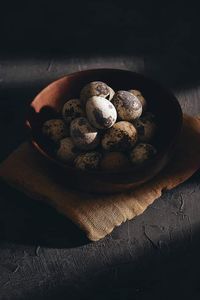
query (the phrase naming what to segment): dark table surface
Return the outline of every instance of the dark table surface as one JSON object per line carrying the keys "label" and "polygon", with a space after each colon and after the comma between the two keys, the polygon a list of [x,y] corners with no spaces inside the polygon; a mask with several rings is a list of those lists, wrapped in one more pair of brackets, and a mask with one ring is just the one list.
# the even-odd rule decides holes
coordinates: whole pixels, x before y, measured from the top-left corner
{"label": "dark table surface", "polygon": [[[38,203],[1,183],[0,198],[0,299],[56,299],[63,299],[67,296],[71,299],[143,299],[150,296],[159,297],[170,297],[171,293],[178,296],[186,296],[200,295],[199,281],[200,269],[199,253],[200,204],[199,200],[200,190],[200,173],[197,173],[188,181],[172,191],[165,194],[146,210],[144,214],[116,228],[113,233],[102,240],[94,243],[89,242],[81,231],[69,221],[45,204]],[[15,147],[27,137],[23,122],[25,118],[27,106],[32,96],[30,92],[30,98],[18,92],[18,97],[9,95],[9,100],[6,96],[2,96],[0,104],[1,110],[0,128],[1,144],[1,159],[5,158]],[[100,57],[96,60],[73,62],[64,62],[62,66],[55,62],[49,61],[51,71],[46,70],[46,66],[34,63],[32,68],[40,71],[45,78],[48,71],[53,78],[71,71],[88,67],[111,66],[130,69],[145,73],[143,64],[136,58],[117,58],[113,62]],[[190,89],[173,89],[184,111],[191,114],[200,114],[200,105],[199,101],[200,91],[198,87],[190,87]],[[18,69],[18,65],[13,64],[13,68]],[[21,66],[25,70],[26,66]]]}
{"label": "dark table surface", "polygon": [[[0,182],[0,300],[55,299],[200,299],[200,261],[199,257],[200,247],[200,172],[196,172],[192,178],[172,191],[166,193],[152,205],[140,216],[119,226],[107,237],[97,242],[91,243],[78,228],[48,205],[36,202]],[[84,19],[81,8],[76,16],[76,20],[81,18],[82,26],[78,28],[76,22],[74,31],[63,36],[60,31],[56,35],[53,54],[45,48],[51,47],[51,36],[59,26],[64,26],[64,20],[58,16],[56,7],[54,22],[50,22],[55,6],[41,5],[38,17],[33,13],[27,16],[18,6],[7,14],[3,14],[6,25],[1,37],[4,41],[0,61],[0,160],[6,158],[27,136],[24,124],[27,108],[34,95],[49,82],[67,73],[88,68],[111,67],[126,69],[139,72],[158,80],[173,90],[184,111],[193,115],[200,114],[199,56],[200,46],[196,41],[198,30],[197,10],[192,6],[185,7],[180,18],[180,3],[173,1],[173,10],[169,3],[165,5],[161,2],[159,9],[153,10],[149,0],[147,6],[142,5],[143,1],[137,2],[136,7],[126,8],[121,15],[121,1],[110,1],[101,2],[88,0],[90,9],[86,12],[89,17]],[[68,9],[66,22],[69,29],[74,19]],[[50,27],[45,27],[43,15],[46,9]],[[111,36],[101,36],[102,31],[106,28]],[[117,36],[124,36],[124,42],[116,43]],[[94,43],[89,44],[92,33]],[[103,20],[98,18],[103,10]],[[59,42],[64,46],[61,50],[58,46]],[[36,12],[33,4],[29,9]],[[73,1],[72,6],[76,7],[77,1]],[[60,8],[61,17],[65,13]],[[109,19],[111,13],[115,21]],[[14,46],[16,53],[12,52]],[[33,41],[29,33],[34,37]]]}

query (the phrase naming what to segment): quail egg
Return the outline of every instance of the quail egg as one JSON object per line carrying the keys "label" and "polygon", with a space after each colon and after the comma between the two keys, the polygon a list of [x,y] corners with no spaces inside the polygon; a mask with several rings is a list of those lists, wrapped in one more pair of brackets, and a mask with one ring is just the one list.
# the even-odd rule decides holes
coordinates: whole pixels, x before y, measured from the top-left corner
{"label": "quail egg", "polygon": [[53,119],[46,121],[43,125],[42,130],[43,134],[51,140],[57,143],[58,142],[63,138],[69,135],[69,130],[65,124],[61,119]]}
{"label": "quail egg", "polygon": [[153,157],[157,152],[155,148],[152,145],[144,143],[140,143],[131,151],[130,156],[131,162],[134,164],[140,164],[149,159]]}
{"label": "quail egg", "polygon": [[105,98],[106,98],[109,100],[111,100],[114,94],[114,92],[106,83],[99,81],[93,81],[95,82],[91,82],[84,86],[80,93],[80,99],[83,105],[85,105],[87,101],[87,100],[93,96],[99,96]]}
{"label": "quail egg", "polygon": [[143,97],[142,93],[138,90],[131,89],[130,91],[129,89],[129,92],[138,98],[142,105],[142,108],[143,112],[146,111],[147,107],[147,102],[145,98]]}
{"label": "quail egg", "polygon": [[75,144],[79,149],[86,150],[91,150],[95,148],[99,143],[99,136],[97,130],[91,126],[87,119],[83,117],[81,117],[73,120],[70,125],[70,134]]}
{"label": "quail egg", "polygon": [[121,121],[114,124],[113,127],[109,128],[104,135],[102,139],[102,145],[103,149],[113,151],[125,151],[131,149],[135,144],[137,140],[137,132],[135,127],[129,122],[125,121]]}
{"label": "quail egg", "polygon": [[64,105],[62,110],[62,114],[64,119],[68,124],[74,119],[78,117],[80,117],[84,116],[84,112],[82,108],[81,103],[79,99],[69,99]]}
{"label": "quail egg", "polygon": [[96,128],[103,129],[110,128],[116,121],[117,117],[117,113],[115,108],[113,104],[105,98],[97,96],[92,96],[94,97],[89,98],[86,105],[86,111],[87,117],[90,123]]}
{"label": "quail egg", "polygon": [[140,117],[142,113],[142,105],[138,98],[136,96],[129,92],[125,91],[120,91],[116,92],[112,100],[112,102],[116,109],[118,114],[119,119],[127,121],[131,121]]}
{"label": "quail egg", "polygon": [[77,157],[74,162],[75,163],[75,167],[82,170],[94,170],[99,168],[100,162],[102,156],[101,153],[94,151],[93,152],[83,153],[78,156]]}
{"label": "quail egg", "polygon": [[109,96],[105,98],[108,99],[110,101],[111,101],[115,93],[115,91],[109,86],[108,86],[110,91]]}
{"label": "quail egg", "polygon": [[156,130],[156,125],[154,121],[148,118],[142,117],[141,118],[134,121],[133,123],[136,128],[138,133],[138,137],[139,141],[144,142],[149,142],[154,137]]}
{"label": "quail egg", "polygon": [[129,166],[129,161],[125,155],[123,153],[119,152],[107,152],[103,158],[101,162],[101,169],[104,170],[111,171],[124,169]]}
{"label": "quail egg", "polygon": [[64,162],[72,162],[79,153],[80,152],[75,145],[72,139],[73,138],[67,137],[60,141],[60,145],[57,151],[57,155],[58,159],[59,159]]}

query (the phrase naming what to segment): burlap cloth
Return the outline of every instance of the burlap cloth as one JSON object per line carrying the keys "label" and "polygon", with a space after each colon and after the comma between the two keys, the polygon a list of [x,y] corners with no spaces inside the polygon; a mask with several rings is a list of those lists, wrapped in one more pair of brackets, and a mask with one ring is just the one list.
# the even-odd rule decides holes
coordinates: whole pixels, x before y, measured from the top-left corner
{"label": "burlap cloth", "polygon": [[96,241],[104,237],[111,232],[114,228],[127,220],[129,220],[142,213],[156,199],[161,196],[162,191],[171,189],[189,178],[200,166],[200,118],[195,118],[188,116],[184,116],[183,128],[181,138],[175,155],[167,167],[158,175],[150,181],[135,189],[125,193],[109,195],[92,195],[71,190],[65,186],[54,181],[49,170],[50,166],[44,160],[32,147],[28,142],[24,143],[3,162],[0,166],[0,177],[11,185],[35,199],[45,201],[52,205],[61,213],[65,215],[81,228],[87,235],[90,240]]}

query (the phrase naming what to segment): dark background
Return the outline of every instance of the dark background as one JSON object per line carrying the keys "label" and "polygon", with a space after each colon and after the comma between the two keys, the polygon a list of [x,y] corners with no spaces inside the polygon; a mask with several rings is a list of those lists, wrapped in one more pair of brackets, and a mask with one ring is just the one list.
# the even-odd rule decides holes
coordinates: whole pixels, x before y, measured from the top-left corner
{"label": "dark background", "polygon": [[[196,173],[187,183],[164,195],[157,201],[141,216],[122,225],[101,241],[91,244],[81,231],[68,220],[58,214],[51,208],[44,204],[37,203],[2,183],[0,185],[0,300],[53,299],[126,299],[200,299],[200,284],[199,280],[200,266],[199,256],[200,246],[199,240],[200,212],[199,196],[200,188],[200,174]],[[36,93],[49,82],[65,74],[89,68],[112,67],[137,71],[158,80],[173,90],[185,112],[193,114],[200,114],[200,105],[199,70],[200,64],[199,9],[195,2],[173,1],[106,1],[88,0],[86,1],[29,1],[25,2],[13,1],[1,2],[0,15],[0,157],[1,161],[27,137],[24,122],[29,103]]]}
{"label": "dark background", "polygon": [[98,67],[102,65],[133,69],[138,69],[138,63],[140,71],[163,81],[166,85],[175,86],[183,86],[198,82],[200,44],[199,39],[199,6],[193,1],[143,1],[111,0],[103,1],[93,0],[79,1],[75,0],[71,1],[65,1],[9,1],[5,4],[1,4],[1,45],[0,49],[1,55],[1,88],[4,90],[11,87],[22,87],[21,83],[24,81],[25,86],[33,90],[33,86],[39,86],[56,77],[75,70],[90,67]]}

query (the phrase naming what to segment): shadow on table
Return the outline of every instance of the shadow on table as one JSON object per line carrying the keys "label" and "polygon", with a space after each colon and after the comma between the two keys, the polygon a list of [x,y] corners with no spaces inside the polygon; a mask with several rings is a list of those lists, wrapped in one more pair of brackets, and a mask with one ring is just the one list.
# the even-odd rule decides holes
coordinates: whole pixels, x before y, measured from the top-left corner
{"label": "shadow on table", "polygon": [[[1,198],[0,205],[0,239],[23,244],[46,246],[48,247],[67,248],[79,246],[90,243],[90,242],[82,231],[68,219],[55,211],[55,209],[46,204],[29,198],[22,193],[12,188],[2,181],[0,181]],[[190,183],[200,181],[200,171],[194,174],[189,180]]]}
{"label": "shadow on table", "polygon": [[61,248],[68,248],[75,247],[89,243],[89,241],[81,230],[69,220],[65,217],[58,213],[51,207],[46,204],[34,200],[17,191],[1,181],[0,182],[1,197],[0,206],[0,239],[21,244],[34,245]]}
{"label": "shadow on table", "polygon": [[[119,300],[146,299],[200,299],[199,281],[200,273],[200,262],[199,258],[200,246],[200,223],[191,228],[192,232],[181,233],[178,222],[177,236],[173,236],[168,242],[159,243],[149,240],[140,232],[134,232],[135,240],[131,230],[131,239],[127,240],[123,232],[127,230],[128,221],[106,238],[94,244],[85,252],[86,257],[82,266],[78,266],[77,273],[71,274],[72,277],[60,281],[60,273],[55,279],[56,285],[52,286],[50,281],[48,288],[44,291],[39,288],[28,291],[24,290],[23,299],[49,300],[59,298],[59,300],[69,299],[98,300],[115,299]],[[32,200],[1,182],[0,186],[2,198],[0,202],[0,239],[5,241],[29,245],[62,248],[70,248],[88,244],[89,242],[83,233],[67,219],[54,211],[54,209],[44,204]],[[200,170],[190,178],[187,184],[194,184],[196,188],[200,179]],[[176,203],[176,192],[167,192],[169,196],[168,201],[172,195]],[[160,212],[156,210],[149,220],[156,216]],[[137,230],[141,226],[140,222],[132,229]],[[94,257],[94,253],[98,253],[98,257]],[[146,223],[148,219],[146,214]]]}
{"label": "shadow on table", "polygon": [[[86,267],[88,269],[80,268],[77,277],[68,278],[65,283],[64,281],[60,283],[59,278],[55,279],[57,283],[54,287],[50,285],[45,292],[38,289],[28,291],[23,293],[23,299],[38,300],[53,300],[57,298],[60,300],[70,299],[87,300],[131,300],[160,299],[164,300],[175,299],[189,299],[193,300],[200,299],[200,289],[199,285],[200,271],[200,261],[199,257],[200,247],[200,223],[192,233],[192,240],[191,236],[177,237],[177,239],[170,240],[170,244],[162,244],[158,245],[149,243],[143,245],[142,249],[136,244],[132,243],[127,246],[127,241],[121,244],[116,241],[115,247],[121,248],[121,257],[116,248],[112,256],[112,264],[109,260],[109,256],[102,256],[102,251],[104,244],[100,242],[96,244],[100,258],[105,261],[95,266],[95,262]],[[109,253],[109,245],[114,244],[112,239],[106,239],[107,247],[107,253]],[[200,172],[191,179],[191,181],[200,179]],[[129,255],[126,256],[127,247],[131,247],[129,250]],[[91,265],[94,268],[90,269]]]}

